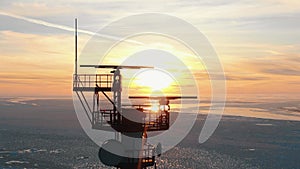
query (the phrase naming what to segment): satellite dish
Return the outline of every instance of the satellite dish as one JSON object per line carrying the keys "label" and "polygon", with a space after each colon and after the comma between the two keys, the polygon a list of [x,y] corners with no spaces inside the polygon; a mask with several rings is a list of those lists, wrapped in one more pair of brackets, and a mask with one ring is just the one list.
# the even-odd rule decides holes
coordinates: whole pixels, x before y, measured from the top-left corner
{"label": "satellite dish", "polygon": [[156,148],[156,152],[158,157],[160,157],[162,152],[162,147],[161,143],[158,143],[158,144]]}
{"label": "satellite dish", "polygon": [[122,160],[125,153],[125,151],[123,146],[119,141],[111,139],[103,143],[100,149],[98,154],[100,161],[104,164],[108,166],[118,166],[119,164]]}

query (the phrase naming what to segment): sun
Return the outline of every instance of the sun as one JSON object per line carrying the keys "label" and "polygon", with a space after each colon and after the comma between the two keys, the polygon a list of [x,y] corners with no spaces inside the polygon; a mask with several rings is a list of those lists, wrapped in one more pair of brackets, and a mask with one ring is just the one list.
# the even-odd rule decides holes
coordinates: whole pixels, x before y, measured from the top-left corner
{"label": "sun", "polygon": [[150,105],[151,105],[149,109],[150,109],[151,112],[158,112],[159,110],[159,104],[157,100],[152,100],[151,102],[150,100]]}
{"label": "sun", "polygon": [[171,85],[174,81],[172,77],[167,73],[166,72],[159,69],[147,69],[140,72],[135,76],[134,80],[135,84],[139,86],[148,87],[153,91],[160,91],[171,86]]}

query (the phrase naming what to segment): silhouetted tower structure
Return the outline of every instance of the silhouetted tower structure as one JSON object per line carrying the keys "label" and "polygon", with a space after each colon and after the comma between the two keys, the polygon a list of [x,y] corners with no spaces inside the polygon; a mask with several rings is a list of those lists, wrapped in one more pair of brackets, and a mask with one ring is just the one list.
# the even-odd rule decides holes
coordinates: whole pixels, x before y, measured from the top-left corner
{"label": "silhouetted tower structure", "polygon": [[[144,99],[157,100],[159,109],[155,112],[148,108],[151,105],[130,105],[130,107],[122,106],[122,80],[121,69],[135,69],[152,68],[145,66],[133,66],[111,65],[80,65],[80,67],[99,69],[97,70],[101,73],[90,74],[78,74],[77,69],[77,20],[75,20],[75,71],[73,79],[73,90],[76,94],[86,115],[91,123],[91,129],[115,132],[115,139],[107,140],[102,146],[99,151],[99,157],[102,163],[106,165],[115,167],[121,169],[139,169],[146,168],[150,166],[156,166],[155,157],[161,155],[161,144],[154,146],[147,143],[147,132],[168,130],[170,123],[170,110],[169,101],[174,99],[189,98],[196,98],[194,97],[179,97],[173,96],[171,97],[130,96],[129,99]],[[102,106],[100,103],[100,94],[110,103],[110,106]],[[85,93],[93,93],[93,101],[92,106],[87,100]],[[101,72],[106,72],[111,69],[110,73],[103,73]]]}

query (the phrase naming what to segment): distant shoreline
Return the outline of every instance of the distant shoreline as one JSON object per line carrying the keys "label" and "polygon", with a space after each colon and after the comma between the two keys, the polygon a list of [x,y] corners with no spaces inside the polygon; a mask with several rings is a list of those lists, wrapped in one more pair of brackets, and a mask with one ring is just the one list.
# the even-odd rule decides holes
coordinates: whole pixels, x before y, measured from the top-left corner
{"label": "distant shoreline", "polygon": [[[292,98],[292,101],[287,101],[283,100],[276,102],[249,102],[246,100],[242,102],[240,101],[235,102],[233,101],[229,101],[226,103],[225,110],[222,116],[248,117],[252,118],[265,119],[281,120],[290,121],[300,121],[300,103]],[[44,111],[50,111],[52,109],[48,107],[47,102],[51,102],[52,106],[56,101],[58,106],[62,101],[65,104],[59,106],[67,106],[68,111],[74,111],[73,104],[73,98],[64,96],[62,97],[52,97],[0,97],[0,104],[2,111],[8,108],[12,111],[14,106],[16,111],[20,111],[21,106],[29,105],[33,106],[32,108],[38,107],[40,103],[40,105],[44,106]],[[207,115],[210,107],[210,105],[205,100],[200,103],[199,111],[200,110],[199,114],[203,115]],[[188,109],[191,109],[197,105],[190,104]],[[40,106],[39,110],[43,112],[43,110]],[[173,106],[173,111],[176,111]],[[65,110],[67,108],[62,108]],[[176,104],[174,104],[176,108]]]}

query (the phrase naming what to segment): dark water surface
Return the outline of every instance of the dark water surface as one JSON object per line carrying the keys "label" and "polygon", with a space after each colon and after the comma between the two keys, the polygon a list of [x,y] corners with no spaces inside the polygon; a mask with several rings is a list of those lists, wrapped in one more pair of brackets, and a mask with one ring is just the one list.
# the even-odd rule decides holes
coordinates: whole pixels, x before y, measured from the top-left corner
{"label": "dark water surface", "polygon": [[[48,99],[34,100],[23,102],[13,102],[3,98],[0,102],[0,168],[107,168],[99,162],[97,155],[99,147],[89,139],[81,128],[75,114],[73,106],[72,100],[68,99]],[[198,144],[198,137],[206,115],[200,115],[194,127],[184,140],[174,148],[167,152],[157,159],[158,168],[173,169],[192,168],[215,169],[229,169],[233,168],[248,169],[253,169],[257,168],[266,169],[296,169],[300,168],[299,154],[300,154],[300,122],[287,120],[273,120],[233,116],[224,116],[214,134],[208,141],[203,144]]]}

